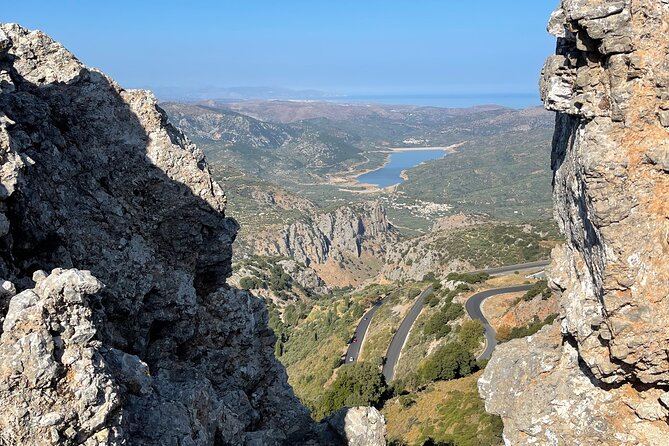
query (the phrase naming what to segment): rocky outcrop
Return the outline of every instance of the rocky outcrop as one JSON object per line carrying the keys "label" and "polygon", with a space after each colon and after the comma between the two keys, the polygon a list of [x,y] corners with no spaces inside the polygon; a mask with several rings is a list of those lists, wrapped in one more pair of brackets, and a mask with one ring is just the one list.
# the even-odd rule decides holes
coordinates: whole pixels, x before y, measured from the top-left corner
{"label": "rocky outcrop", "polygon": [[386,430],[384,417],[377,409],[369,407],[356,407],[354,408],[345,408],[338,411],[328,418],[328,424],[338,433],[340,437],[346,440],[349,445],[354,446],[384,446]]}
{"label": "rocky outcrop", "polygon": [[503,416],[506,444],[625,445],[663,445],[668,435],[669,363],[665,348],[669,340],[669,269],[665,266],[669,253],[669,165],[669,95],[669,3],[663,0],[564,0],[549,22],[549,30],[558,37],[557,54],[547,61],[542,77],[542,96],[548,108],[557,112],[552,158],[555,216],[567,240],[566,246],[554,250],[550,276],[561,303],[560,331],[555,326],[527,339],[512,342],[496,351],[479,383],[488,410]]}
{"label": "rocky outcrop", "polygon": [[324,264],[331,258],[339,262],[346,256],[358,258],[366,251],[375,257],[382,258],[386,246],[399,238],[397,232],[388,221],[383,205],[376,202],[357,207],[343,206],[330,213],[316,214],[310,217],[283,227],[275,237],[270,239],[274,243],[269,243],[265,240],[258,240],[254,252],[262,255],[290,257],[309,266],[313,264]]}
{"label": "rocky outcrop", "polygon": [[125,90],[101,73],[83,66],[70,52],[40,32],[28,31],[16,25],[0,24],[0,278],[0,315],[4,318],[0,347],[0,443],[16,445],[97,445],[320,444],[325,427],[315,427],[288,385],[285,372],[273,355],[274,335],[268,327],[268,315],[262,300],[226,285],[237,224],[224,216],[226,197],[212,179],[201,151],[169,123],[150,92]]}
{"label": "rocky outcrop", "polygon": [[306,291],[312,294],[321,295],[325,295],[330,291],[326,285],[313,269],[306,267],[304,267],[294,260],[290,259],[277,262],[277,264],[281,266],[284,272],[291,276],[294,282]]}

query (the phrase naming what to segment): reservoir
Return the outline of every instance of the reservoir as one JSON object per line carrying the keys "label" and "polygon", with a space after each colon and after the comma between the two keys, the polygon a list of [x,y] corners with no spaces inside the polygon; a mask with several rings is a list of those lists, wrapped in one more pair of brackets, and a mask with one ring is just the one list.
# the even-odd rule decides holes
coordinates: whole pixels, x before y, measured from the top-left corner
{"label": "reservoir", "polygon": [[442,150],[429,149],[427,150],[414,150],[408,151],[398,151],[390,154],[388,162],[382,167],[376,170],[361,175],[356,178],[360,183],[365,183],[374,185],[383,188],[397,184],[402,183],[401,172],[416,166],[424,162],[441,158],[449,152]]}

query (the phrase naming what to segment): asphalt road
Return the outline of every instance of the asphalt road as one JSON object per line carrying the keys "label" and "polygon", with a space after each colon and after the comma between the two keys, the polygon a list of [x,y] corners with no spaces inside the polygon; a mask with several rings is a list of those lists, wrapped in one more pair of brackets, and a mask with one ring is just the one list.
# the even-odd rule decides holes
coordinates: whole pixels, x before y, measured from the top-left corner
{"label": "asphalt road", "polygon": [[484,316],[481,309],[481,305],[485,299],[496,295],[522,291],[526,291],[532,287],[532,284],[528,284],[487,290],[475,294],[468,299],[465,304],[466,311],[472,319],[476,319],[481,321],[485,329],[486,346],[483,352],[477,359],[489,359],[491,356],[497,343],[495,331]]}
{"label": "asphalt road", "polygon": [[357,326],[353,336],[357,337],[357,342],[351,342],[348,347],[345,359],[346,363],[353,363],[357,361],[363,341],[374,314],[383,303],[386,296],[375,303],[370,310],[367,311]]}
{"label": "asphalt road", "polygon": [[473,271],[474,272],[483,272],[487,273],[492,276],[501,275],[515,272],[516,271],[524,271],[536,269],[542,269],[550,263],[550,261],[546,260],[544,261],[540,261],[521,264],[511,265],[487,269],[483,270]]}
{"label": "asphalt road", "polygon": [[390,382],[394,378],[395,369],[400,357],[402,349],[407,339],[410,330],[412,326],[422,310],[425,297],[432,291],[432,286],[428,286],[419,296],[393,337],[386,354],[386,358],[382,372],[385,378],[386,382]]}
{"label": "asphalt road", "polygon": [[[394,377],[394,372],[410,329],[422,310],[424,299],[433,287],[428,287],[419,296],[413,307],[402,322],[398,330],[395,334],[387,351],[383,371],[387,383]],[[364,339],[374,314],[384,302],[385,297],[376,303],[361,319],[353,335],[357,337],[357,342],[349,344],[345,359],[346,364],[357,362]],[[469,302],[476,297],[493,290],[489,290],[472,296],[467,303],[466,308],[471,317],[482,321],[486,330],[486,351],[479,357],[483,358],[487,353],[489,358],[496,344],[495,333],[483,316],[480,310],[480,303],[486,298],[499,293],[483,296],[477,305],[475,310],[470,311]],[[499,275],[517,271],[523,271],[544,268],[550,261],[538,261],[522,264],[511,265],[483,270],[474,272],[485,272],[491,275]],[[478,310],[479,318],[472,315]],[[503,292],[514,292],[513,287],[509,287],[510,291]]]}

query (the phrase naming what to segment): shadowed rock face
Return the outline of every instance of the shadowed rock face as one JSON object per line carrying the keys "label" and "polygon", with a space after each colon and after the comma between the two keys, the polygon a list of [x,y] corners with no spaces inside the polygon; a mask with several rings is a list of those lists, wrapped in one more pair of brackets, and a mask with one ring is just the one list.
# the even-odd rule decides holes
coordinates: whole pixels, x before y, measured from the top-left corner
{"label": "shadowed rock face", "polygon": [[100,72],[84,67],[67,50],[40,32],[30,32],[16,25],[0,24],[0,278],[0,315],[4,323],[0,340],[0,444],[158,445],[287,444],[337,444],[343,440],[314,425],[288,385],[284,368],[273,358],[274,335],[268,327],[266,308],[260,299],[226,285],[237,224],[224,216],[225,194],[211,178],[202,153],[177,129],[170,124],[150,92],[124,90]]}
{"label": "shadowed rock face", "polygon": [[541,91],[546,107],[557,112],[552,158],[555,214],[568,243],[554,251],[550,274],[554,290],[560,294],[562,314],[558,324],[530,338],[511,342],[497,350],[478,384],[488,410],[503,416],[507,444],[630,444],[665,444],[668,437],[669,391],[669,306],[666,301],[669,296],[669,131],[669,2],[662,0],[564,0],[551,18],[548,30],[558,37],[557,54],[549,58],[542,73]]}

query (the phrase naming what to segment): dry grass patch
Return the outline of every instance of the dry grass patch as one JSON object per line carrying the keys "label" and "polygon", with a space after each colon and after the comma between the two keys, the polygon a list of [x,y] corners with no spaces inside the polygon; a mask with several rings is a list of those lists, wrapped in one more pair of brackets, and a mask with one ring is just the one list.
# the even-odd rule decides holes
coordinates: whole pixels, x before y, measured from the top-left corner
{"label": "dry grass patch", "polygon": [[395,441],[399,444],[419,445],[428,438],[445,442],[450,441],[459,446],[496,446],[501,444],[501,434],[502,426],[500,418],[485,413],[483,402],[478,395],[476,383],[482,371],[473,375],[457,380],[437,382],[430,385],[423,391],[394,398],[386,402],[382,410],[387,422],[387,437],[390,442]]}

